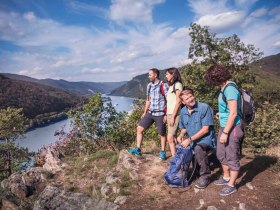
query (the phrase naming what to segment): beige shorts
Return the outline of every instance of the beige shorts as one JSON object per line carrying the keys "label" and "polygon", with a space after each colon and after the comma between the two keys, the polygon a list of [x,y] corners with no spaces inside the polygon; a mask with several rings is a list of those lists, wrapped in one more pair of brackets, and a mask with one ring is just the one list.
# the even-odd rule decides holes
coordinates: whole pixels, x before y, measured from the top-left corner
{"label": "beige shorts", "polygon": [[168,135],[174,135],[172,136],[176,135],[178,127],[180,116],[181,115],[177,115],[175,119],[175,122],[173,127],[170,126],[170,120],[172,115],[170,114],[168,114],[167,117],[167,125],[168,125],[167,127],[168,131]]}

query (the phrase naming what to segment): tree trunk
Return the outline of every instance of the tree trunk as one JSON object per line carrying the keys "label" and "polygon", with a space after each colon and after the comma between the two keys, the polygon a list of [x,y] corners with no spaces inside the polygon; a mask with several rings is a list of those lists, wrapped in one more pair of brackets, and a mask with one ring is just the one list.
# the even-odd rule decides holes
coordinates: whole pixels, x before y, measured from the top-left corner
{"label": "tree trunk", "polygon": [[[7,151],[7,167],[8,175],[9,177],[12,173],[12,165],[11,156],[11,152],[9,151]],[[8,143],[9,142],[7,137],[6,139],[6,143]]]}

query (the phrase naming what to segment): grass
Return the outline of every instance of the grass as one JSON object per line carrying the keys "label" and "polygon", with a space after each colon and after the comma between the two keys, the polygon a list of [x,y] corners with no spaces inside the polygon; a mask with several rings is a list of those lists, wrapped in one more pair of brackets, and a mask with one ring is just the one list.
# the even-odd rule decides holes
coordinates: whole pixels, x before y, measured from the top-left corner
{"label": "grass", "polygon": [[[119,156],[119,152],[107,150],[101,150],[93,154],[88,155],[74,156],[65,156],[64,160],[70,167],[65,170],[64,185],[67,190],[73,191],[82,192],[86,194],[90,197],[101,199],[102,197],[100,190],[100,183],[104,183],[106,178],[106,173],[114,168],[117,164]],[[128,194],[128,182],[124,185],[126,185],[124,194]],[[110,194],[109,197],[113,199],[114,194]],[[126,178],[130,177],[127,173]]]}
{"label": "grass", "polygon": [[131,190],[132,190],[135,185],[136,187],[136,182],[130,178],[129,173],[130,172],[126,169],[124,170],[122,170],[120,174],[121,176],[120,193],[121,195],[126,196],[131,195]]}

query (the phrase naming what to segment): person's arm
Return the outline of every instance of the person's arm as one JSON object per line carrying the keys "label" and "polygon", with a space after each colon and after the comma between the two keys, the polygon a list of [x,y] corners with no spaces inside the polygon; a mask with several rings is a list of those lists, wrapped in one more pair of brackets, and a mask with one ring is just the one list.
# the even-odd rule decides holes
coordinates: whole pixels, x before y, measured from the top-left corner
{"label": "person's arm", "polygon": [[186,135],[187,131],[186,129],[181,129],[179,136],[178,135],[177,140],[180,144],[182,142],[182,138]]}
{"label": "person's arm", "polygon": [[226,143],[228,138],[228,135],[234,124],[236,118],[238,114],[238,108],[237,110],[238,105],[238,101],[236,100],[229,100],[228,102],[227,100],[228,107],[230,112],[228,118],[227,122],[223,131],[220,138],[220,142],[222,143]]}
{"label": "person's arm", "polygon": [[176,92],[176,104],[173,112],[171,118],[170,122],[170,126],[174,126],[175,121],[177,114],[178,111],[180,106],[181,106],[181,100],[179,96],[180,96],[181,90],[177,89]]}
{"label": "person's arm", "polygon": [[205,135],[209,132],[209,126],[203,126],[197,133],[192,136],[189,136],[189,138],[185,139],[182,143],[181,145],[184,147],[187,147],[192,141],[196,141],[199,140]]}
{"label": "person's arm", "polygon": [[150,106],[150,98],[148,95],[147,98],[146,103],[144,109],[144,113],[142,114],[141,119],[144,118],[144,117],[148,111]]}

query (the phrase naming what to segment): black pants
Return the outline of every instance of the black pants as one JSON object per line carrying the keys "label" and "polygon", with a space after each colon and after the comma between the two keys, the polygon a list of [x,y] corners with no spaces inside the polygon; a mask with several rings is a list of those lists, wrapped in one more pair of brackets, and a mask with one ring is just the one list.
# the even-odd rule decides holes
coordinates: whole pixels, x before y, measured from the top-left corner
{"label": "black pants", "polygon": [[206,153],[209,151],[210,147],[208,145],[201,143],[203,144],[198,144],[194,147],[195,157],[200,167],[200,172],[199,170],[200,176],[202,176],[209,177],[211,173],[209,166],[208,154]]}

